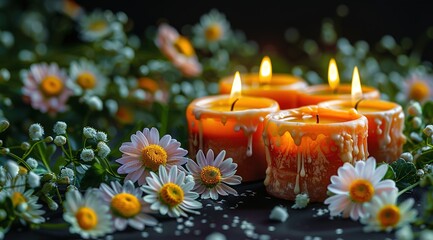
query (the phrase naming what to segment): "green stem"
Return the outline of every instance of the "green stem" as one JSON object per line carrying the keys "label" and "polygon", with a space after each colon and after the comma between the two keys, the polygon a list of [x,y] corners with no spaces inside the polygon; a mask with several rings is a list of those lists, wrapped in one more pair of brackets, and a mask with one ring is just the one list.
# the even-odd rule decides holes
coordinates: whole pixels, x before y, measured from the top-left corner
{"label": "green stem", "polygon": [[42,161],[45,167],[47,168],[48,172],[52,172],[50,167],[47,161],[46,157],[43,152],[41,146],[40,147],[39,143],[37,147]]}
{"label": "green stem", "polygon": [[61,148],[63,152],[66,156],[68,159],[72,160],[72,158],[66,150],[62,144]]}
{"label": "green stem", "polygon": [[105,170],[111,175],[116,178],[120,178],[118,179],[122,178],[112,169],[110,164],[106,158],[102,158],[102,159],[104,163],[107,167],[108,169]]}
{"label": "green stem", "polygon": [[45,229],[56,230],[65,229],[70,225],[67,223],[44,223],[40,224],[40,227]]}
{"label": "green stem", "polygon": [[44,140],[40,140],[36,142],[30,147],[30,149],[23,155],[22,159],[24,159],[28,157],[31,152],[32,152],[34,147],[40,143],[45,141]]}
{"label": "green stem", "polygon": [[70,142],[70,140],[67,133],[65,133],[65,138],[66,136],[69,151],[70,157],[71,155],[71,161],[72,159],[72,155],[73,157],[72,152],[72,148]]}
{"label": "green stem", "polygon": [[14,154],[9,152],[8,154],[7,152],[7,155],[12,157],[16,160],[18,161],[16,162],[23,164],[29,171],[31,168],[23,159],[18,156]]}
{"label": "green stem", "polygon": [[59,199],[60,205],[63,205],[63,201],[60,193],[58,187],[55,187],[56,191],[56,195],[57,194]]}
{"label": "green stem", "polygon": [[412,189],[420,184],[420,181],[417,182],[405,188],[399,192],[397,196],[399,196],[404,193]]}

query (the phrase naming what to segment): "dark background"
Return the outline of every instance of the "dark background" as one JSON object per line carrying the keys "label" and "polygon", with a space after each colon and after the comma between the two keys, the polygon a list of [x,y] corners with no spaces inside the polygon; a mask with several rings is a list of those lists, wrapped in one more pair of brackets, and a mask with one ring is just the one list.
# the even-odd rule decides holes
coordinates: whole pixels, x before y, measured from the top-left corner
{"label": "dark background", "polygon": [[[249,40],[255,40],[259,45],[261,50],[268,51],[286,52],[288,43],[284,38],[284,32],[290,27],[297,28],[301,36],[306,38],[319,39],[322,20],[327,17],[334,22],[339,37],[346,37],[353,43],[358,40],[365,40],[371,44],[377,43],[384,35],[388,34],[396,38],[397,42],[404,37],[410,37],[416,44],[426,33],[427,29],[433,25],[433,1],[345,1],[330,0],[325,1],[299,0],[295,1],[273,0],[251,1],[195,1],[187,0],[169,1],[163,0],[141,1],[137,0],[127,1],[77,0],[87,11],[95,8],[108,9],[115,11],[123,11],[134,21],[134,31],[138,34],[142,34],[148,26],[155,26],[161,21],[165,21],[180,30],[182,26],[196,24],[202,15],[214,8],[225,14],[233,29],[243,30]],[[425,47],[423,58],[427,60],[433,60],[433,44],[429,41]],[[349,13],[344,17],[337,15],[337,8],[343,5],[347,7]]]}

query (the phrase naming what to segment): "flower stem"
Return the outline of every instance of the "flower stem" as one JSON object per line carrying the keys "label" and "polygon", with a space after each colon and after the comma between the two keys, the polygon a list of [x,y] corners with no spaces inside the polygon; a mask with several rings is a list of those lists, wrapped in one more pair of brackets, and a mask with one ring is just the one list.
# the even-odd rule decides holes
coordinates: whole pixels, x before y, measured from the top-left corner
{"label": "flower stem", "polygon": [[40,227],[45,229],[56,230],[65,229],[70,225],[67,223],[44,223],[40,224]]}
{"label": "flower stem", "polygon": [[42,142],[44,142],[44,140],[40,140],[36,142],[30,147],[30,149],[23,155],[22,159],[25,159],[32,151],[35,146]]}
{"label": "flower stem", "polygon": [[43,152],[41,146],[40,147],[39,143],[37,147],[42,161],[45,167],[47,168],[48,172],[52,172],[50,167],[47,161],[46,157]]}
{"label": "flower stem", "polygon": [[6,154],[8,155],[15,159],[16,160],[18,161],[16,162],[23,164],[29,171],[31,168],[23,159],[16,155],[10,152]]}
{"label": "flower stem", "polygon": [[420,184],[420,181],[417,182],[407,187],[400,191],[399,192],[397,196],[399,196],[404,193],[412,189]]}

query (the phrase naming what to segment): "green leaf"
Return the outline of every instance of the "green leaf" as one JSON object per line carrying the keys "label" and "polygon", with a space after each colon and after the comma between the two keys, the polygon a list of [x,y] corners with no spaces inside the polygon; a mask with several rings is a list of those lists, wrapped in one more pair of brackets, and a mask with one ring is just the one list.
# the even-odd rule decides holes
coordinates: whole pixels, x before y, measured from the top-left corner
{"label": "green leaf", "polygon": [[388,165],[388,169],[384,177],[383,178],[383,179],[387,179],[394,180],[396,179],[396,174],[393,168]]}
{"label": "green leaf", "polygon": [[429,164],[433,162],[433,149],[429,149],[429,150],[422,152],[421,155],[419,155],[415,162],[417,167],[417,168],[421,169],[422,168],[427,164]]}
{"label": "green leaf", "polygon": [[423,109],[422,109],[424,117],[428,119],[433,119],[433,101],[429,101],[427,102],[423,105]]}
{"label": "green leaf", "polygon": [[99,163],[96,163],[88,169],[85,174],[81,181],[81,190],[84,190],[91,187],[99,187],[99,186],[102,181],[103,183],[105,170],[103,168]]}
{"label": "green leaf", "polygon": [[406,162],[406,161],[402,159],[398,159],[398,160],[394,162],[390,165],[395,173],[395,181],[398,189],[401,190],[415,183],[419,180],[419,178],[416,173],[417,173],[417,170],[414,164],[410,162]]}

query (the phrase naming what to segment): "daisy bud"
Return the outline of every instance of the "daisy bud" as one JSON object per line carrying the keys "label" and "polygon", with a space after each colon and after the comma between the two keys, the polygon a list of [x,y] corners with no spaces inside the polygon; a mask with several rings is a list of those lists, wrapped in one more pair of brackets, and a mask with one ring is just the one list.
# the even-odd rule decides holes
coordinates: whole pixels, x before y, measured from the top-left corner
{"label": "daisy bud", "polygon": [[410,137],[413,141],[418,142],[422,142],[423,140],[421,136],[417,133],[415,132],[411,132],[410,135]]}
{"label": "daisy bud", "polygon": [[0,153],[4,155],[6,155],[10,153],[10,149],[8,148],[4,148],[0,150]]}
{"label": "daisy bud", "polygon": [[433,125],[427,125],[424,129],[423,131],[426,136],[431,137],[433,133]]}
{"label": "daisy bud", "polygon": [[101,158],[103,158],[107,157],[111,150],[105,142],[100,141],[97,145],[98,156]]}
{"label": "daisy bud", "polygon": [[67,125],[66,123],[62,121],[57,121],[59,122],[56,122],[53,128],[54,133],[58,134],[56,135],[66,134]]}
{"label": "daisy bud", "polygon": [[285,222],[289,216],[287,212],[286,208],[284,208],[280,206],[275,206],[272,210],[270,214],[269,219],[278,221],[283,222]]}
{"label": "daisy bud", "polygon": [[64,146],[62,145],[66,144],[67,140],[66,137],[62,136],[56,136],[54,140],[55,145],[60,146]]}
{"label": "daisy bud", "polygon": [[95,138],[97,133],[95,129],[90,127],[84,127],[83,130],[83,134],[85,138]]}
{"label": "daisy bud", "polygon": [[31,145],[27,142],[23,142],[22,144],[21,142],[20,148],[25,151],[28,151],[26,150],[30,149]]}
{"label": "daisy bud", "polygon": [[57,178],[55,174],[51,172],[49,173],[47,173],[42,176],[41,181],[44,182],[52,181],[52,180],[56,181]]}
{"label": "daisy bud", "polygon": [[38,123],[34,123],[36,124],[32,124],[29,128],[29,135],[32,140],[40,140],[44,134],[44,130],[42,126]]}
{"label": "daisy bud", "polygon": [[103,108],[103,104],[100,98],[96,96],[89,97],[86,101],[87,104],[91,110],[101,111]]}
{"label": "daisy bud", "polygon": [[83,149],[80,155],[80,157],[83,161],[88,162],[94,159],[94,151],[91,149]]}
{"label": "daisy bud", "polygon": [[6,163],[5,167],[6,169],[12,177],[13,178],[18,175],[19,169],[19,165],[14,161],[10,160],[9,159]]}
{"label": "daisy bud", "polygon": [[34,160],[36,159],[30,157],[30,158],[27,159],[26,162],[32,169],[37,168],[38,164],[37,160]]}
{"label": "daisy bud", "polygon": [[422,110],[421,106],[419,102],[411,102],[407,110],[409,115],[412,116],[420,116],[422,114]]}
{"label": "daisy bud", "polygon": [[400,157],[401,158],[408,162],[412,162],[413,160],[413,155],[409,152],[405,152],[401,154]]}
{"label": "daisy bud", "polygon": [[98,131],[96,135],[96,140],[106,142],[107,140],[107,134],[101,131]]}
{"label": "daisy bud", "polygon": [[9,126],[10,125],[8,121],[6,120],[1,120],[0,123],[0,132],[2,132],[6,130]]}
{"label": "daisy bud", "polygon": [[49,136],[47,137],[43,140],[47,143],[49,143],[53,141],[53,137]]}
{"label": "daisy bud", "polygon": [[42,187],[41,192],[45,194],[50,194],[52,190],[56,188],[56,184],[52,182],[49,182],[45,183]]}
{"label": "daisy bud", "polygon": [[416,173],[418,177],[420,177],[424,176],[425,173],[423,169],[418,169]]}
{"label": "daisy bud", "polygon": [[37,174],[32,171],[30,171],[27,176],[28,183],[31,188],[35,188],[40,186],[40,181],[41,177]]}
{"label": "daisy bud", "polygon": [[412,121],[412,126],[416,129],[420,128],[422,124],[422,121],[420,117],[417,116],[413,118]]}
{"label": "daisy bud", "polygon": [[51,197],[45,196],[45,201],[47,204],[50,210],[55,211],[58,209],[58,205],[57,202],[54,201]]}
{"label": "daisy bud", "polygon": [[78,188],[77,187],[73,185],[69,185],[66,190],[67,192],[74,191],[78,191]]}

